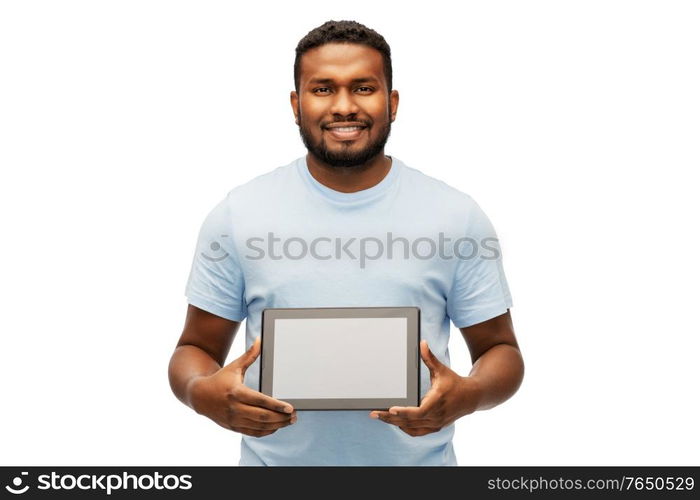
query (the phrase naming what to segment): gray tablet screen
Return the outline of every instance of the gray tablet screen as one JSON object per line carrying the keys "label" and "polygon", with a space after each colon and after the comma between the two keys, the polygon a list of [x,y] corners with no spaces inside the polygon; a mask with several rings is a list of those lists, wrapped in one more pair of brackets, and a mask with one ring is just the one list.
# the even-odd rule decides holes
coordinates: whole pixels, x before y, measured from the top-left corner
{"label": "gray tablet screen", "polygon": [[265,308],[262,313],[262,347],[260,369],[260,392],[291,404],[298,410],[336,410],[387,409],[393,406],[417,406],[419,402],[420,362],[418,347],[420,336],[420,308],[412,306],[393,307],[285,308]]}
{"label": "gray tablet screen", "polygon": [[275,374],[272,386],[272,396],[281,399],[366,398],[407,398],[407,319],[403,317],[381,317],[377,318],[331,318],[275,319],[275,352],[273,368]]}

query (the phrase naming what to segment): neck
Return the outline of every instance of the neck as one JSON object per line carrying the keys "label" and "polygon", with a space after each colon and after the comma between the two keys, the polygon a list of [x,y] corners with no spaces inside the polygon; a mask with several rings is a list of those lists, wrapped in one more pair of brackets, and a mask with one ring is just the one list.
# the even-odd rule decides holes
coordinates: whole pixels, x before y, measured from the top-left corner
{"label": "neck", "polygon": [[364,164],[347,167],[333,167],[310,154],[306,154],[306,161],[310,174],[319,182],[329,188],[339,192],[350,193],[368,189],[376,185],[383,180],[391,168],[392,160],[382,152]]}

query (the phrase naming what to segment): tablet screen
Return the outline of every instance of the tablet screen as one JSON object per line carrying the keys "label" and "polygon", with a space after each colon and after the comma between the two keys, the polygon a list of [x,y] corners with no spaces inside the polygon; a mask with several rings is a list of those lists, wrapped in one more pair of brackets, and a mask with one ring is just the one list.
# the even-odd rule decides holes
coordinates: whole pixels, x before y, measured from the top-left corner
{"label": "tablet screen", "polygon": [[267,308],[262,311],[262,338],[260,372],[260,392],[280,400],[287,401],[299,410],[334,410],[387,409],[393,406],[415,406],[419,405],[420,361],[418,346],[420,335],[420,309],[413,306],[395,307],[282,308]]}
{"label": "tablet screen", "polygon": [[403,317],[384,318],[339,318],[275,319],[274,350],[272,396],[279,399],[368,398],[407,398],[407,319]]}

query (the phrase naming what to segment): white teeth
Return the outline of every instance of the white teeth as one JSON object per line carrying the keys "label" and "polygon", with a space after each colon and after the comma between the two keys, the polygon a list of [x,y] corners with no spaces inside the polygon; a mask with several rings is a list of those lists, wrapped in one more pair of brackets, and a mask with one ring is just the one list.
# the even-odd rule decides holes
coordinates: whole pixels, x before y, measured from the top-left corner
{"label": "white teeth", "polygon": [[353,127],[336,127],[331,130],[342,132],[350,132],[358,130],[362,129],[360,128],[362,127],[355,126]]}

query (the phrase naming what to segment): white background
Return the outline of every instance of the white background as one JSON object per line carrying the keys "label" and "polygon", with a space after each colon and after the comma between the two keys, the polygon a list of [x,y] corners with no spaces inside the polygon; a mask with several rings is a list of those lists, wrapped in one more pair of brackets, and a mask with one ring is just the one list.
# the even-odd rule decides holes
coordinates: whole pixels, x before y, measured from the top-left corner
{"label": "white background", "polygon": [[[698,465],[698,297],[699,263],[697,173],[700,166],[700,6],[683,1],[295,2],[136,1],[5,1],[0,4],[0,212],[2,217],[0,391],[2,398],[0,465],[229,465],[238,463],[239,437],[191,411],[176,399],[168,386],[167,365],[182,329],[186,305],[184,290],[198,230],[207,212],[233,187],[305,154],[289,105],[294,49],[301,36],[328,19],[354,19],[381,32],[391,45],[400,106],[386,152],[476,198],[497,228],[514,302],[513,319],[526,364],[526,376],[520,391],[502,406],[460,419],[454,444],[461,465]],[[465,376],[470,369],[466,347],[457,330],[452,331],[453,369]],[[229,361],[243,352],[243,334],[238,334]]]}

